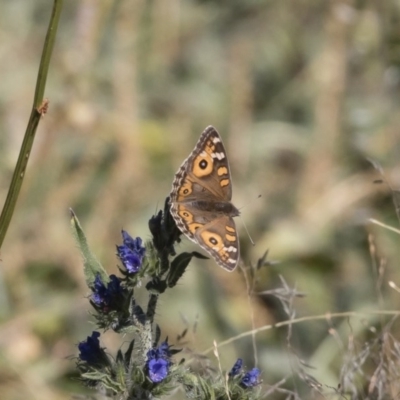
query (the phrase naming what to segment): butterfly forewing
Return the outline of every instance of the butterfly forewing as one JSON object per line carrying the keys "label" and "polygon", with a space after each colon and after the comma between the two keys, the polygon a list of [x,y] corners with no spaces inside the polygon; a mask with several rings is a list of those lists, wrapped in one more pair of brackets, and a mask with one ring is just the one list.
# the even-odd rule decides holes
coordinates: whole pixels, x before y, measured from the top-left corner
{"label": "butterfly forewing", "polygon": [[239,259],[239,243],[235,225],[232,217],[239,215],[238,211],[230,202],[232,194],[232,185],[228,161],[222,141],[218,133],[213,127],[209,126],[205,129],[191,154],[182,164],[175,176],[170,196],[171,204],[171,213],[179,229],[190,239],[197,243],[214,257],[218,264],[224,268],[231,271],[235,268]]}

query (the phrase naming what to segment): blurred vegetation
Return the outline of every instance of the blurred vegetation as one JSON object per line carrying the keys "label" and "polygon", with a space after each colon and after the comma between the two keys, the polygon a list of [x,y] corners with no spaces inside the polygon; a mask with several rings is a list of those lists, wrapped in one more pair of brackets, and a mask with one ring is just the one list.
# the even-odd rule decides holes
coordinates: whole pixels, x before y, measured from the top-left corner
{"label": "blurred vegetation", "polygon": [[[69,399],[72,393],[85,392],[73,378],[76,344],[91,333],[82,264],[70,232],[68,208],[75,209],[93,249],[111,274],[116,272],[115,244],[119,243],[121,228],[145,239],[149,238],[147,220],[163,205],[176,171],[206,125],[215,125],[225,142],[234,180],[234,201],[257,245],[252,247],[244,229],[240,229],[244,265],[255,264],[268,247],[270,260],[280,260],[259,271],[250,303],[243,271],[227,274],[212,261],[194,261],[179,287],[164,295],[156,316],[164,334],[172,342],[187,327],[191,330],[184,345],[197,352],[248,330],[288,319],[276,296],[255,293],[282,287],[281,275],[288,285],[307,295],[289,304],[299,317],[349,311],[396,310],[400,294],[387,284],[390,280],[400,286],[398,234],[368,222],[369,217],[395,227],[399,226],[389,184],[373,184],[383,176],[367,159],[375,160],[383,166],[384,178],[395,188],[400,187],[400,111],[400,2],[393,0],[382,2],[341,0],[241,1],[185,0],[85,0],[65,2],[51,64],[45,96],[50,100],[49,113],[41,120],[22,191],[2,250],[0,265],[0,391],[2,399]],[[375,372],[384,346],[399,341],[400,327],[383,314],[339,319],[311,320],[284,328],[264,331],[256,335],[257,355],[266,388],[286,378],[285,387],[307,398],[327,398],[317,393],[344,382],[362,364],[356,356],[360,350],[366,351],[365,376],[353,378],[358,390],[347,398],[392,398],[400,392],[399,377],[388,368],[392,391],[378,397],[371,382],[381,382]],[[0,200],[5,199],[31,108],[37,71],[52,4],[50,0],[0,0]],[[218,350],[222,366],[228,370],[239,356],[250,369],[254,364],[254,351],[250,335]],[[120,346],[118,335],[108,331],[104,345],[111,352]],[[321,389],[305,376],[296,356],[315,368],[306,372],[325,386]],[[200,250],[185,239],[180,247]],[[286,398],[284,392],[271,398]],[[387,365],[399,365],[396,358]]]}

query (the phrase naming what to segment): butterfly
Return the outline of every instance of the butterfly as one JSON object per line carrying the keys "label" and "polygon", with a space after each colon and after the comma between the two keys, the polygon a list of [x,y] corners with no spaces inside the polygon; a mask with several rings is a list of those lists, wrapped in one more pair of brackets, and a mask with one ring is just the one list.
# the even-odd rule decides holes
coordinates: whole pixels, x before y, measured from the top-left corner
{"label": "butterfly", "polygon": [[201,135],[193,151],[182,164],[175,175],[170,196],[170,212],[177,226],[189,239],[198,244],[211,255],[220,266],[229,271],[233,271],[239,262],[240,252],[238,235],[233,217],[239,216],[239,210],[231,203],[232,193],[232,183],[227,156],[220,135],[214,127],[208,126]]}

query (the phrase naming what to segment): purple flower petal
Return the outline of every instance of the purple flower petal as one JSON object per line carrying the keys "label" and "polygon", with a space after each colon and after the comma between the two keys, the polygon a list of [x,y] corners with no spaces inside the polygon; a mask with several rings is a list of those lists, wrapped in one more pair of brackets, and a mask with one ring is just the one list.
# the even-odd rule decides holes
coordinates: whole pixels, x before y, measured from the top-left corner
{"label": "purple flower petal", "polygon": [[171,365],[170,356],[171,356],[167,340],[162,343],[156,348],[150,349],[147,353],[147,357],[146,366],[148,374],[150,380],[156,383],[161,381],[166,378],[168,374],[170,365]]}
{"label": "purple flower petal", "polygon": [[169,362],[166,360],[162,358],[157,358],[159,359],[151,359],[148,363],[148,369],[149,377],[151,381],[156,383],[160,382],[166,378],[168,374],[169,366]]}
{"label": "purple flower petal", "polygon": [[121,281],[118,277],[114,275],[110,275],[110,281],[105,285],[102,280],[100,274],[97,274],[92,288],[92,294],[91,299],[97,306],[102,307],[105,311],[109,311],[110,308],[116,308],[113,306],[120,304],[121,300],[124,296],[124,289],[121,285]]}
{"label": "purple flower petal", "polygon": [[257,368],[253,368],[252,370],[246,373],[243,377],[241,381],[241,384],[246,387],[253,387],[259,384],[259,383],[258,379],[260,374],[260,370]]}
{"label": "purple flower petal", "polygon": [[142,240],[139,236],[134,240],[126,231],[122,230],[123,245],[117,247],[117,255],[120,259],[126,269],[129,273],[137,273],[140,269],[146,249],[142,245]]}
{"label": "purple flower petal", "polygon": [[240,358],[239,357],[233,366],[230,372],[229,371],[229,376],[232,377],[233,377],[239,374],[242,368],[243,360]]}
{"label": "purple flower petal", "polygon": [[81,361],[85,361],[89,364],[102,364],[106,360],[106,356],[103,349],[100,348],[100,341],[99,343],[100,332],[94,331],[91,336],[88,336],[86,341],[79,342],[78,348],[80,352],[79,357]]}

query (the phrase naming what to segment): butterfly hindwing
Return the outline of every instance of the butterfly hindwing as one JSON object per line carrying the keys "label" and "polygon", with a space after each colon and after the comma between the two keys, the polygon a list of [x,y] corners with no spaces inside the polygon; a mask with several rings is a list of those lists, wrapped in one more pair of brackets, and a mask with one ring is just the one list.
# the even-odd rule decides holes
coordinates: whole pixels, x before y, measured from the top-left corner
{"label": "butterfly hindwing", "polygon": [[232,188],[230,171],[226,153],[221,139],[216,129],[210,126],[204,130],[191,154],[182,164],[175,176],[170,196],[171,208],[171,213],[178,227],[188,238],[197,243],[211,255],[219,265],[230,271],[236,267],[239,259],[239,242],[233,217],[239,215],[239,211],[231,204]]}

